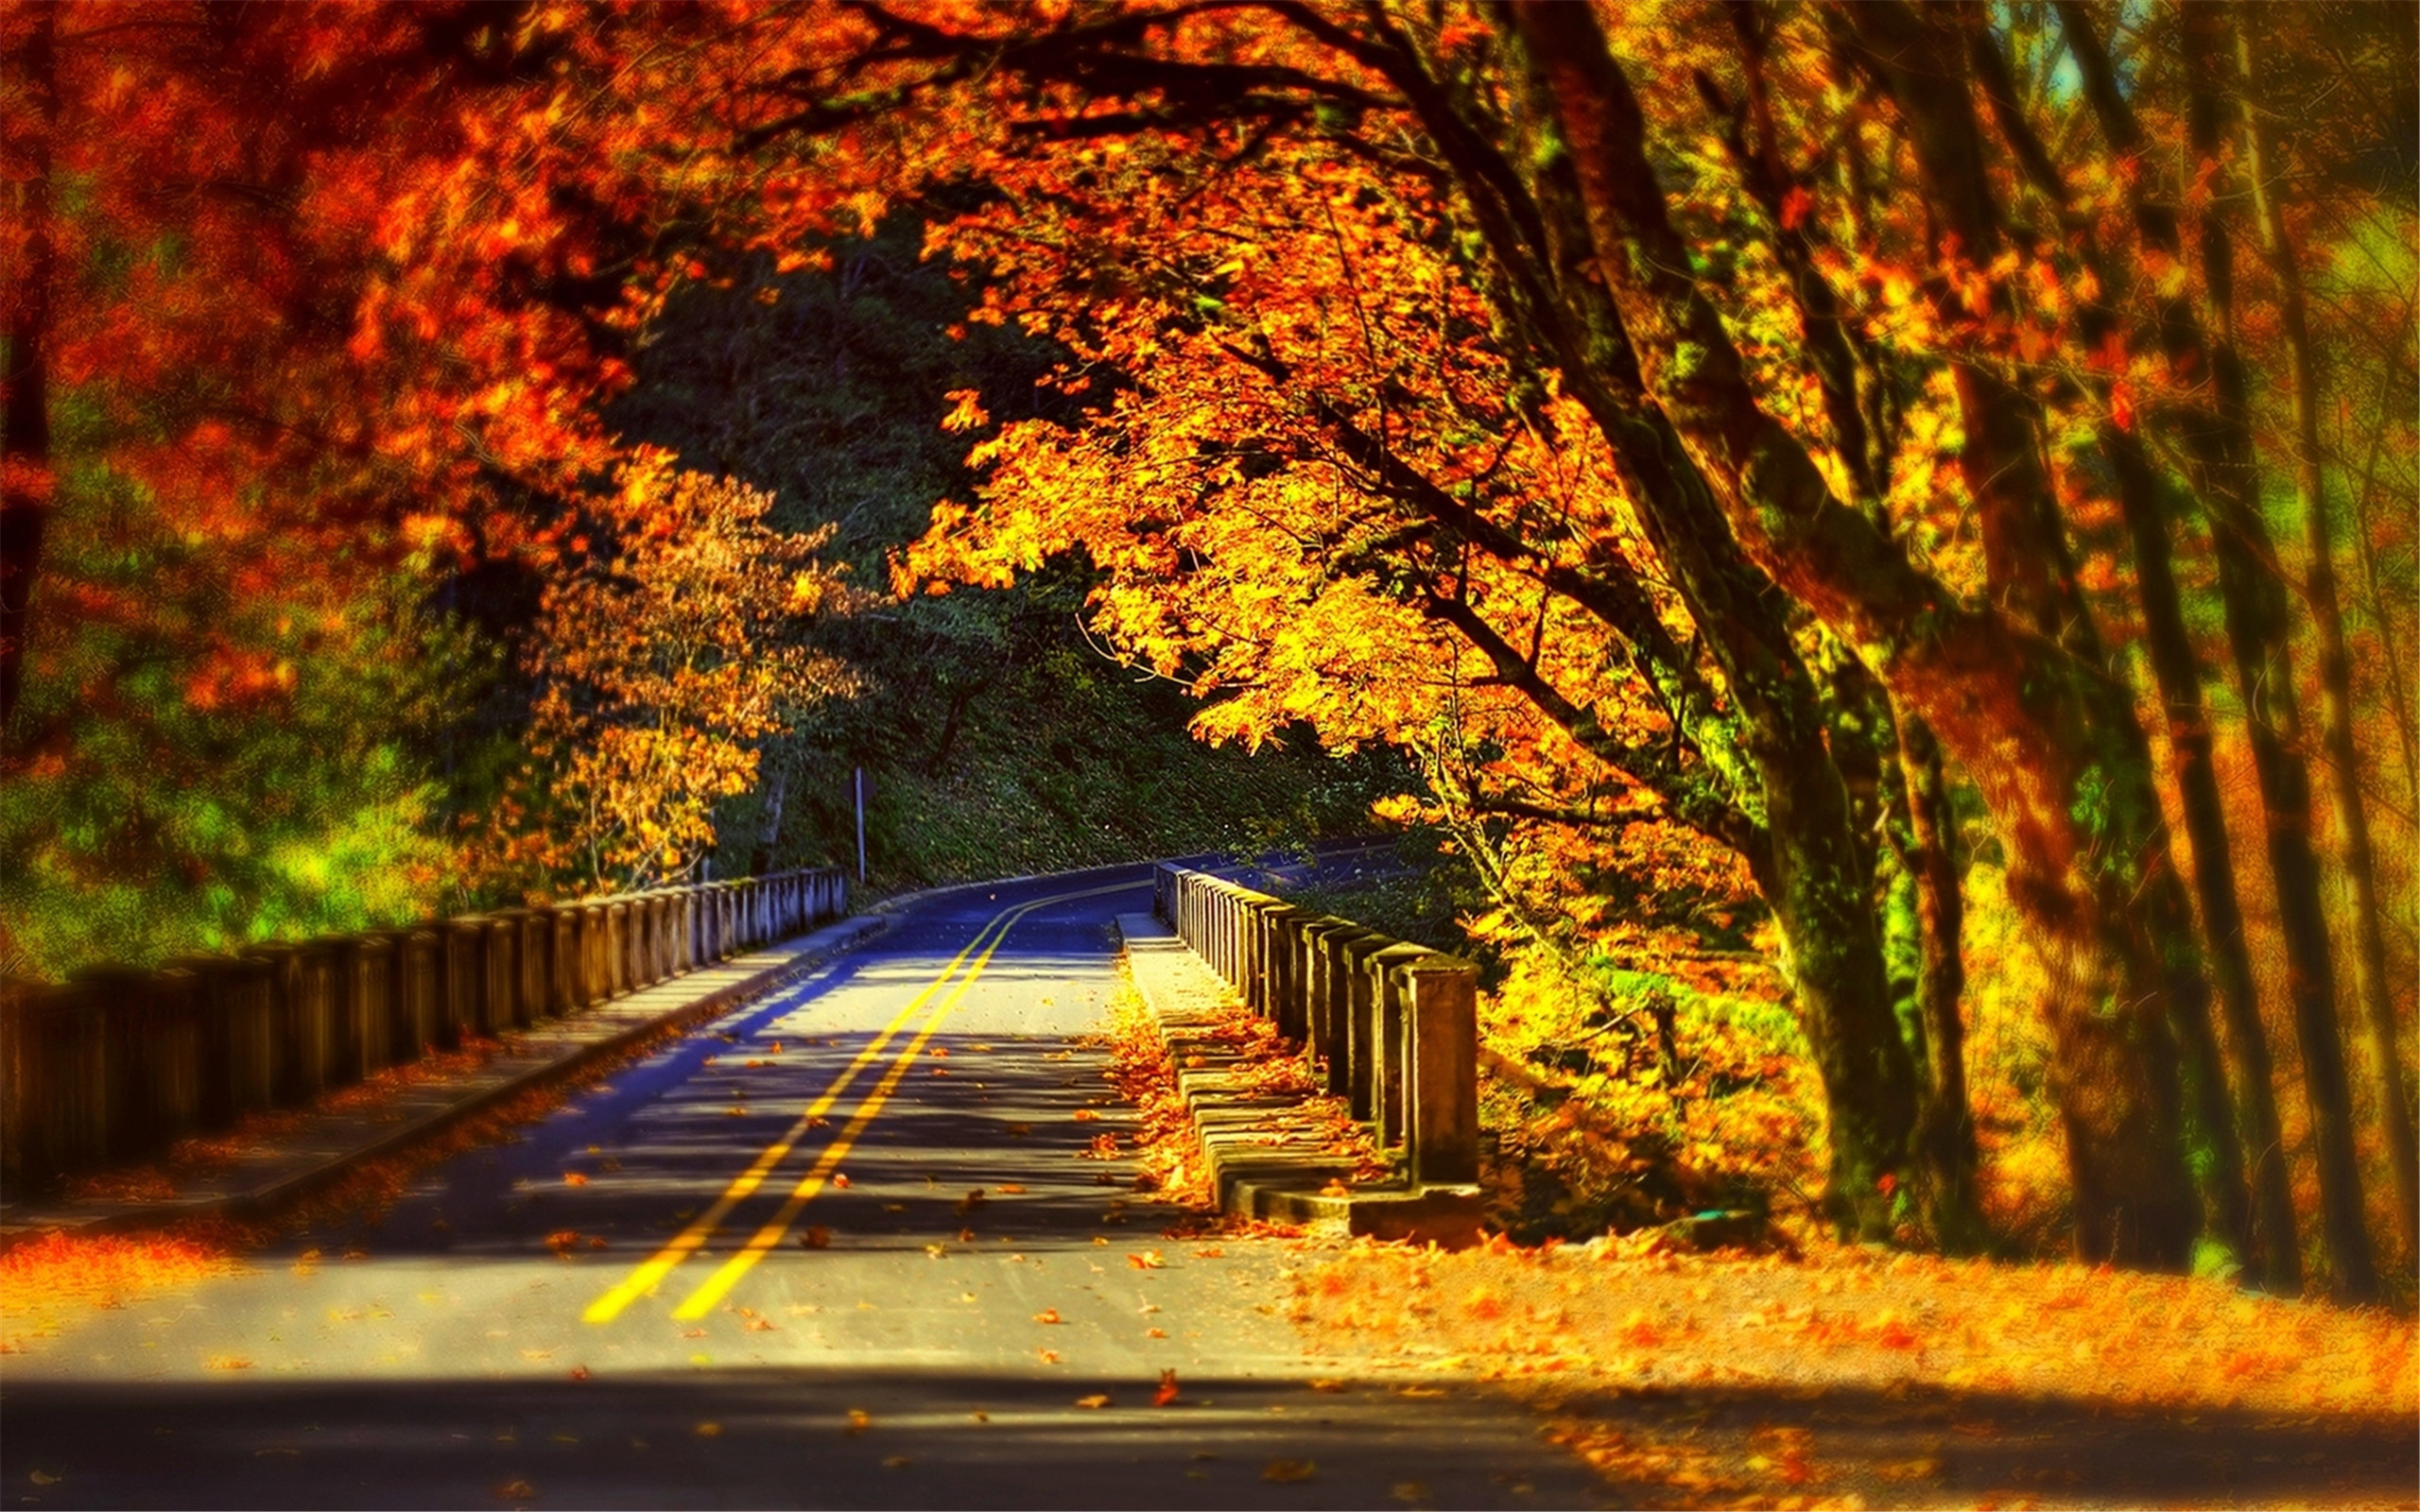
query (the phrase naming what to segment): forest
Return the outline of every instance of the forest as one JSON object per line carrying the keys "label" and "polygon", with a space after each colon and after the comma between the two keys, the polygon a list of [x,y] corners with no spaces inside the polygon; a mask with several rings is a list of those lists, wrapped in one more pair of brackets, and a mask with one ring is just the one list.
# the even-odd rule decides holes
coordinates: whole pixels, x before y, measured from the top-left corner
{"label": "forest", "polygon": [[1,10],[0,973],[32,977],[483,903],[849,860],[848,772],[873,771],[876,888],[1389,830],[1438,860],[1388,905],[1485,965],[1486,1119],[1537,1234],[1588,1234],[1712,1206],[1785,1211],[1845,1238],[1954,1255],[2055,1256],[2411,1307],[2420,1247],[2414,1124],[2420,469],[2420,11],[2406,4],[1859,0],[1123,0],[1119,3],[217,6],[139,1]]}

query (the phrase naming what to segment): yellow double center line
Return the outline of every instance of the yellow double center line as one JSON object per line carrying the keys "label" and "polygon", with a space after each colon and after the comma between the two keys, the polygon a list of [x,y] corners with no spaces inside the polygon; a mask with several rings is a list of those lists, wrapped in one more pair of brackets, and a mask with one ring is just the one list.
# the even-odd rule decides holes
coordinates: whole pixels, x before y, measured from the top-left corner
{"label": "yellow double center line", "polygon": [[675,1318],[693,1319],[707,1314],[766,1253],[781,1245],[801,1210],[813,1198],[896,1089],[910,1065],[981,973],[1013,924],[1031,912],[1046,906],[1145,885],[1133,883],[1059,894],[1011,907],[994,916],[939,974],[911,999],[786,1131],[732,1181],[716,1202],[626,1280],[593,1302],[582,1314],[585,1322],[601,1324],[614,1319],[635,1300],[650,1295],[674,1269],[711,1241],[736,1206],[756,1192],[808,1131],[821,1122],[921,1007],[947,987],[972,954],[976,958],[835,1139],[798,1183],[774,1217],[675,1311]]}

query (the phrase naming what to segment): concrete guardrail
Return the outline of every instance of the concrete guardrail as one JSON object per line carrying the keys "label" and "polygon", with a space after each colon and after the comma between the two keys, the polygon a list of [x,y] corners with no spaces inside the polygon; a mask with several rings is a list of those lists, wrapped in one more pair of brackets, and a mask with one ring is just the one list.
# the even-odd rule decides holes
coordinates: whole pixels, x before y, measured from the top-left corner
{"label": "concrete guardrail", "polygon": [[1274,1021],[1280,1033],[1302,1043],[1328,1091],[1347,1097],[1353,1117],[1370,1123],[1379,1151],[1399,1157],[1413,1186],[1472,1184],[1478,1176],[1477,969],[1473,963],[1392,938],[1353,921],[1314,912],[1205,873],[1164,864],[1155,867],[1155,912],[1193,952],[1235,987],[1248,1007]]}
{"label": "concrete guardrail", "polygon": [[557,1017],[799,933],[847,913],[847,879],[839,868],[819,868],[468,916],[419,925],[179,958],[155,971],[88,967],[57,985],[0,980],[0,1180],[13,1195],[51,1191],[76,1174],[155,1158],[182,1137],[224,1130],[247,1113],[297,1106],[392,1065]]}

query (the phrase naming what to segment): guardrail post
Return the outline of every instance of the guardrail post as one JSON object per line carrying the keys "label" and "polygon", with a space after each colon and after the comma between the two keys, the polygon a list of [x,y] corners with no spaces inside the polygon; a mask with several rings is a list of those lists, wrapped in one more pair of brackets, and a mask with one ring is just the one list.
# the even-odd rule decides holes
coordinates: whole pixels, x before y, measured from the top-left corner
{"label": "guardrail post", "polygon": [[55,1190],[66,1175],[102,1163],[109,1155],[112,1099],[104,1020],[82,987],[10,982],[0,985],[0,1152],[11,1193]]}
{"label": "guardrail post", "polygon": [[320,1061],[300,1055],[308,998],[305,964],[297,946],[271,942],[247,947],[243,956],[260,963],[268,989],[268,1067],[270,1075],[268,1107],[289,1107],[318,1094]]}
{"label": "guardrail post", "polygon": [[1346,923],[1322,932],[1317,994],[1326,1020],[1325,1054],[1327,1060],[1325,1090],[1332,1094],[1350,1097],[1353,1062],[1353,987],[1357,972],[1356,962],[1347,947],[1355,941],[1378,937],[1374,932],[1357,924]]}
{"label": "guardrail post", "polygon": [[518,906],[494,909],[488,943],[490,954],[489,981],[493,1005],[492,1012],[497,1028],[526,1028],[535,1022],[537,1011],[530,990],[530,964],[527,957],[530,939],[529,910]]}
{"label": "guardrail post", "polygon": [[1409,1153],[1410,1179],[1416,1184],[1468,1184],[1478,1179],[1477,968],[1471,963],[1445,956],[1434,956],[1407,969],[1411,988],[1411,1083]]}
{"label": "guardrail post", "polygon": [[521,996],[527,1022],[534,1024],[540,1019],[559,1016],[555,961],[557,927],[556,912],[551,904],[540,903],[516,910],[522,920],[522,942],[519,954],[522,989]]}
{"label": "guardrail post", "polygon": [[441,950],[439,1013],[434,1045],[446,1050],[458,1049],[465,1038],[478,1034],[484,954],[479,949],[480,919],[470,918],[443,921],[435,927]]}
{"label": "guardrail post", "polygon": [[398,1060],[419,1059],[440,1044],[447,1016],[446,950],[443,936],[437,930],[423,927],[399,935],[398,1003]]}
{"label": "guardrail post", "polygon": [[383,947],[357,935],[327,938],[323,945],[331,969],[331,991],[325,1080],[333,1087],[355,1084],[377,1068],[379,1044],[384,1039],[387,999]]}
{"label": "guardrail post", "polygon": [[1365,1121],[1373,1119],[1377,1007],[1375,979],[1368,965],[1373,956],[1395,943],[1387,936],[1372,933],[1343,940],[1338,948],[1343,968],[1340,1001],[1342,1022],[1340,1040],[1345,1070],[1343,1089],[1353,1119]]}
{"label": "guardrail post", "polygon": [[605,968],[608,997],[617,997],[631,990],[634,985],[631,969],[631,909],[628,901],[608,901],[603,903],[606,919],[606,954]]}
{"label": "guardrail post", "polygon": [[1374,1037],[1373,1140],[1381,1153],[1403,1146],[1407,1131],[1407,1074],[1409,1052],[1409,985],[1404,968],[1435,953],[1417,945],[1396,944],[1373,955],[1370,968],[1374,977],[1374,1002],[1377,1009]]}
{"label": "guardrail post", "polygon": [[472,962],[466,1029],[491,1040],[510,1025],[510,1005],[504,996],[510,988],[510,961],[503,958],[504,933],[498,920],[484,914],[455,920],[458,927],[465,927],[467,949]]}
{"label": "guardrail post", "polygon": [[638,907],[645,923],[641,954],[642,986],[651,986],[665,979],[668,972],[669,952],[669,899],[660,891],[650,891],[640,900]]}
{"label": "guardrail post", "polygon": [[1282,1037],[1299,1042],[1307,1042],[1307,1003],[1303,988],[1300,955],[1302,927],[1314,917],[1308,909],[1278,902],[1266,908],[1264,917],[1268,944],[1263,966],[1270,1014]]}
{"label": "guardrail post", "polygon": [[104,1083],[101,1159],[113,1163],[144,1160],[164,1151],[171,1142],[199,1128],[199,1027],[196,1011],[199,982],[193,972],[173,969],[156,972],[98,965],[70,973],[69,984],[83,1000],[83,1012],[95,1017]]}
{"label": "guardrail post", "polygon": [[364,1022],[365,1074],[411,1060],[420,1056],[424,1040],[420,1039],[411,997],[416,989],[411,946],[414,930],[389,928],[364,932],[359,937],[371,949],[364,954],[365,969],[376,975],[374,1022]]}

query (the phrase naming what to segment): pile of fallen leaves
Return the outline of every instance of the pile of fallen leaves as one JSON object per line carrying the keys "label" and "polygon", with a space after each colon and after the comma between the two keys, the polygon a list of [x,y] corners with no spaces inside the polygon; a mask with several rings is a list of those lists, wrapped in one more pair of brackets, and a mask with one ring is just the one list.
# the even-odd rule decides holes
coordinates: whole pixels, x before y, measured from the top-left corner
{"label": "pile of fallen leaves", "polygon": [[1461,1253],[1364,1245],[1297,1277],[1296,1316],[1309,1325],[1399,1340],[1408,1355],[1434,1347],[1487,1362],[1480,1374],[1510,1379],[1582,1370],[1634,1383],[1766,1383],[1886,1387],[1917,1383],[2021,1395],[2077,1394],[2159,1406],[2420,1414],[2420,1332],[2412,1317],[2257,1296],[2215,1280],[2117,1271],[2067,1263],[2017,1265],[1843,1247],[1811,1258],[1685,1253],[1644,1235],[1529,1249],[1498,1241]]}
{"label": "pile of fallen leaves", "polygon": [[251,1231],[222,1221],[182,1224],[170,1230],[141,1234],[73,1236],[56,1231],[21,1242],[0,1253],[0,1354],[19,1351],[28,1337],[52,1335],[72,1315],[94,1309],[112,1309],[158,1289],[190,1285],[244,1269],[239,1254],[255,1239]]}
{"label": "pile of fallen leaves", "polygon": [[[1222,987],[1216,1000],[1186,1005],[1200,1016],[1188,1021],[1187,1035],[1214,1041],[1222,1053],[1217,1068],[1231,1087],[1246,1095],[1282,1100],[1285,1109],[1262,1122],[1285,1131],[1289,1149],[1322,1151],[1353,1162],[1357,1180],[1382,1177],[1393,1169],[1373,1144],[1368,1127],[1353,1119],[1344,1099],[1324,1093],[1300,1045],[1280,1035],[1273,1022],[1255,1013]],[[1107,1027],[1096,1040],[1111,1054],[1108,1076],[1119,1092],[1141,1115],[1130,1153],[1144,1168],[1137,1186],[1205,1212],[1216,1206],[1194,1119],[1180,1091],[1178,1059],[1162,1036],[1155,1014],[1131,984],[1112,1003]]]}
{"label": "pile of fallen leaves", "polygon": [[[2015,1265],[1841,1247],[1806,1258],[1682,1252],[1648,1233],[1525,1250],[1500,1239],[1463,1253],[1365,1244],[1297,1275],[1291,1314],[1325,1346],[1374,1355],[1381,1367],[1475,1375],[1519,1391],[1549,1418],[1547,1431],[1635,1498],[1679,1504],[1856,1505],[1880,1501],[1939,1502],[1925,1486],[1961,1437],[2018,1436],[2023,1414],[2066,1413],[2081,1421],[2240,1422],[2410,1424],[2420,1412],[2420,1330],[2408,1315],[2259,1297],[2214,1280],[2120,1272],[2068,1263]],[[1876,1455],[1861,1418],[1884,1424],[1905,1453]],[[1724,1433],[1706,1425],[1728,1404],[1750,1403]],[[2056,1466],[2058,1447],[2031,1452]]]}
{"label": "pile of fallen leaves", "polygon": [[1092,1040],[1109,1053],[1108,1079],[1139,1115],[1126,1155],[1141,1168],[1135,1182],[1138,1190],[1156,1193],[1165,1200],[1204,1210],[1214,1205],[1191,1114],[1179,1091],[1176,1062],[1160,1034],[1152,1011],[1130,984],[1115,994],[1105,1026]]}

